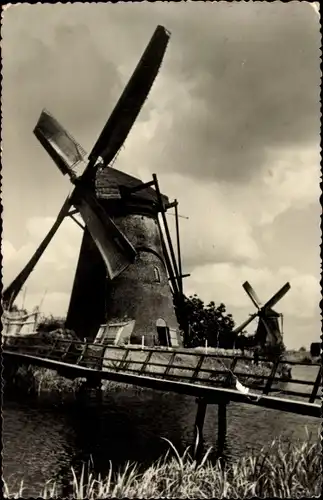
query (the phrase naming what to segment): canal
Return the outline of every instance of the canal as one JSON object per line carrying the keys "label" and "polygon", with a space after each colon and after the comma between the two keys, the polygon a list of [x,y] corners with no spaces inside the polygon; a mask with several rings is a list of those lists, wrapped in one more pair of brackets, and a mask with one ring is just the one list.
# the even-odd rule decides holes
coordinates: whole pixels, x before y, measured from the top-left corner
{"label": "canal", "polygon": [[[192,443],[196,409],[195,399],[187,396],[154,392],[149,390],[139,391],[127,389],[123,391],[115,391],[106,396],[101,407],[91,403],[87,407],[76,405],[58,405],[32,400],[5,399],[3,403],[3,475],[11,491],[15,491],[23,478],[26,489],[24,495],[36,497],[40,494],[43,484],[50,479],[56,479],[59,484],[63,484],[70,475],[71,466],[80,471],[83,462],[93,461],[95,471],[105,475],[109,467],[109,459],[116,466],[124,464],[127,460],[136,461],[146,465],[157,459],[167,448],[167,444],[160,437],[167,437],[182,451]],[[286,442],[306,439],[305,426],[311,435],[313,442],[317,438],[320,420],[315,418],[285,413],[244,404],[230,403],[227,412],[228,421],[226,453],[229,460],[247,454],[252,449],[259,451],[279,436]],[[217,431],[217,405],[208,407],[204,429],[206,446],[215,446]],[[317,367],[295,367],[294,377],[313,380],[317,372]]]}

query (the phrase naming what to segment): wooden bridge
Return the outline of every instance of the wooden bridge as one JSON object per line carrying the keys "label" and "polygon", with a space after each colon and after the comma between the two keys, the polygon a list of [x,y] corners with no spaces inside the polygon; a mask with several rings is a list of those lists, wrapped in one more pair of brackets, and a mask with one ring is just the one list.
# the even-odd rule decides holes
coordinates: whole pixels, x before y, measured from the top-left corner
{"label": "wooden bridge", "polygon": [[[201,437],[207,404],[219,404],[218,444],[221,448],[226,434],[226,407],[229,402],[236,402],[321,418],[320,392],[322,375],[322,366],[318,363],[305,363],[282,360],[270,361],[259,357],[259,364],[256,368],[254,358],[250,356],[221,354],[194,349],[153,348],[137,346],[109,346],[72,340],[56,339],[46,342],[42,336],[31,337],[4,337],[3,342],[3,352],[4,366],[26,364],[49,368],[70,379],[81,377],[85,378],[91,387],[101,387],[101,382],[105,380],[168,392],[172,392],[195,396],[198,403],[196,426]],[[293,378],[287,381],[282,375],[280,369],[281,365],[310,367],[316,372],[311,380]],[[297,386],[295,390],[290,389],[293,384]]]}

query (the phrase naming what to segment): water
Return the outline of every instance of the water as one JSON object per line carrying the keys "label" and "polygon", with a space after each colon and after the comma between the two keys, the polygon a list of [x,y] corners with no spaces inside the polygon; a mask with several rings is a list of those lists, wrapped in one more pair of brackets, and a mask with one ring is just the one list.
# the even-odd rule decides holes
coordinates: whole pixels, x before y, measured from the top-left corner
{"label": "water", "polygon": [[[160,456],[167,448],[167,444],[159,436],[166,437],[182,450],[192,443],[196,409],[195,398],[180,395],[159,393],[148,390],[141,393],[131,390],[109,394],[100,409],[95,405],[87,407],[62,407],[28,401],[5,401],[3,407],[3,476],[13,491],[24,478],[25,495],[37,497],[46,481],[55,478],[60,484],[70,477],[70,466],[79,470],[83,461],[87,462],[92,457],[96,472],[106,474],[111,459],[115,465],[121,464],[128,460],[149,464]],[[315,440],[318,431],[320,419],[285,413],[253,406],[231,403],[227,410],[227,455],[232,458],[244,455],[251,449],[259,451],[265,445],[269,445],[274,438],[280,436],[286,441],[306,440],[305,425]],[[217,428],[217,405],[208,406],[204,430],[204,435],[207,446],[216,444]],[[305,378],[314,381],[318,367],[294,367],[293,372],[294,378]],[[296,390],[294,383],[289,389]],[[299,386],[304,390],[305,386]]]}

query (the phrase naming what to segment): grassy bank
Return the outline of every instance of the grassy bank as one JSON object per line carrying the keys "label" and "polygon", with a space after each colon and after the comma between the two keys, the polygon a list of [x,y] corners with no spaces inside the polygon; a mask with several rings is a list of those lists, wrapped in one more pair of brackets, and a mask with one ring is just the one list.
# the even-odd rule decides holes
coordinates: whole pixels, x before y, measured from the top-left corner
{"label": "grassy bank", "polygon": [[[139,472],[139,466],[127,464],[123,471],[114,472],[111,462],[108,476],[104,478],[91,472],[91,468],[83,467],[82,473],[78,477],[72,468],[70,479],[71,489],[69,498],[81,499],[126,498],[246,498],[254,496],[272,498],[307,498],[320,495],[322,485],[321,446],[319,441],[312,445],[307,441],[303,443],[284,445],[278,440],[259,454],[244,457],[229,465],[221,466],[220,461],[213,465],[208,458],[208,451],[199,465],[191,458],[187,450],[181,457],[170,442],[170,448],[166,455],[144,471]],[[40,498],[56,498],[60,496],[60,490],[54,480],[49,480],[40,493]],[[10,486],[4,483],[4,497],[18,498],[24,496],[23,482],[18,492],[10,491]]]}

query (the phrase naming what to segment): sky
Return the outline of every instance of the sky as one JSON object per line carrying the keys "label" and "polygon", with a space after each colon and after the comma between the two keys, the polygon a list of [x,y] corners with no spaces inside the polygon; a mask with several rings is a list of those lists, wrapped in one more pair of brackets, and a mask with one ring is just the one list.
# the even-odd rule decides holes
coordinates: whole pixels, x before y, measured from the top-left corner
{"label": "sky", "polygon": [[[87,150],[91,149],[157,25],[164,25],[172,34],[162,67],[146,102],[114,166],[147,182],[156,172],[162,191],[172,199],[178,199],[180,214],[190,218],[180,220],[183,272],[191,274],[185,281],[185,295],[196,294],[206,302],[223,303],[239,325],[255,308],[241,286],[248,279],[264,303],[288,280],[292,288],[275,308],[284,315],[284,339],[288,348],[298,348],[319,340],[321,330],[320,309],[320,206],[319,202],[320,150],[319,67],[320,47],[319,14],[308,2],[268,3],[143,2],[139,3],[13,5],[3,13],[2,188],[3,218],[2,252],[3,256],[3,285],[7,286],[29,259],[53,222],[71,186],[54,165],[32,133],[42,108],[47,108]],[[18,303],[30,308],[40,304],[44,313],[66,315],[82,235],[78,226],[70,219],[65,221],[26,284],[26,293],[19,296]],[[169,215],[169,224],[174,230],[174,218]],[[252,323],[247,331],[254,331],[256,324]]]}

